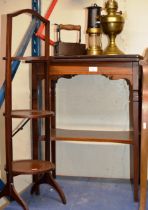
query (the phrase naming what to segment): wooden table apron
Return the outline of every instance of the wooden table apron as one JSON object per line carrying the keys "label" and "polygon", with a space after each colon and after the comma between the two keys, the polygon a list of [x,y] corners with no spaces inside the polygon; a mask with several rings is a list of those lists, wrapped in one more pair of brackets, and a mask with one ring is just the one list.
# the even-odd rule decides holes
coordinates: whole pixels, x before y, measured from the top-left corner
{"label": "wooden table apron", "polygon": [[[130,100],[130,120],[133,126],[133,140],[130,144],[130,173],[131,179],[134,185],[134,200],[137,201],[138,199],[139,172],[139,164],[140,160],[139,156],[140,146],[140,138],[141,116],[140,118],[141,110],[141,81],[142,73],[141,68],[138,61],[142,58],[138,55],[117,55],[113,56],[71,56],[67,57],[65,56],[57,57],[49,56],[49,67],[50,99],[50,109],[55,112],[55,117],[53,117],[50,126],[51,130],[56,128],[56,93],[55,89],[58,79],[63,77],[66,78],[71,78],[76,75],[103,75],[110,78],[114,80],[121,79],[125,79],[129,85],[130,95],[129,102]],[[43,63],[32,62],[32,107],[36,109],[37,103],[37,85],[39,81],[43,79]],[[51,141],[51,149],[50,153],[52,162],[56,163],[56,141]],[[37,135],[36,130],[36,124],[33,127],[33,136]],[[54,135],[50,137],[53,140],[57,140]],[[116,142],[113,139],[112,142]]]}

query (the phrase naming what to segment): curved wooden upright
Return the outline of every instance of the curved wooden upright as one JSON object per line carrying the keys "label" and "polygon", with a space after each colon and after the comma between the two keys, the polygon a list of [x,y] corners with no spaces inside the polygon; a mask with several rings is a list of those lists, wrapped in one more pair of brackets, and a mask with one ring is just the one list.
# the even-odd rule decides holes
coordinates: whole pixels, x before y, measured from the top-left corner
{"label": "curved wooden upright", "polygon": [[139,210],[146,210],[146,198],[147,192],[146,194],[147,188],[147,169],[148,151],[148,55],[148,50],[147,48],[144,59],[141,63],[143,67],[143,76],[142,95],[142,118],[141,137],[141,161],[140,184],[140,205]]}
{"label": "curved wooden upright", "polygon": [[[49,90],[48,68],[49,64],[49,21],[45,19],[33,10],[28,9],[24,9],[11,14],[7,14],[7,25],[6,48],[6,64],[5,101],[5,136],[6,158],[6,164],[5,168],[6,172],[6,185],[0,193],[0,198],[7,196],[13,199],[25,210],[29,210],[28,206],[15,189],[14,182],[14,176],[24,174],[28,174],[33,175],[33,185],[31,193],[39,193],[39,185],[43,183],[49,184],[56,190],[60,197],[63,203],[66,204],[66,199],[64,193],[56,181],[53,179],[52,174],[55,170],[55,166],[50,161],[50,119],[54,113],[50,111]],[[32,109],[26,110],[23,109],[19,110],[13,110],[12,103],[13,98],[12,85],[12,64],[11,66],[13,60],[23,60],[30,63],[34,62],[34,66],[32,68],[32,76],[35,71],[39,71],[41,63],[43,67],[44,81],[44,90],[45,96],[43,100],[44,105],[41,110],[38,109],[37,104],[32,105]],[[32,16],[45,24],[45,37],[44,56],[34,57],[12,57],[12,34],[13,18],[20,15],[25,13],[30,14],[32,18]],[[32,136],[32,156],[30,160],[22,158],[18,160],[14,160],[13,155],[13,131],[12,118],[20,118],[30,120],[32,121],[32,127],[36,129],[36,134]],[[38,152],[39,141],[38,128],[38,118],[44,118],[45,125],[44,130],[46,143],[45,144],[45,155],[44,160],[40,160]],[[37,91],[32,90],[32,97],[37,97]],[[32,83],[35,83],[34,79]],[[19,130],[19,127],[15,134]],[[30,70],[30,68],[27,69]]]}

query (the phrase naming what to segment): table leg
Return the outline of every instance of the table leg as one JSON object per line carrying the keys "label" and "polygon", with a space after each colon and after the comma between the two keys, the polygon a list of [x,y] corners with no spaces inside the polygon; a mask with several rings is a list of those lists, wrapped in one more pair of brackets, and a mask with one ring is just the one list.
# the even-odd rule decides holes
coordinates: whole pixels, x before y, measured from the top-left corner
{"label": "table leg", "polygon": [[[142,92],[142,120],[141,137],[141,163],[140,180],[140,206],[139,210],[146,210],[147,189],[147,174],[148,150],[148,64],[147,64],[143,66],[143,75]],[[145,55],[147,56],[147,52]],[[147,57],[146,58],[147,60]]]}
{"label": "table leg", "polygon": [[[54,130],[56,129],[56,82],[58,81],[54,80],[51,80],[50,83],[50,98],[51,110],[55,113],[53,117],[51,119],[51,129]],[[53,173],[54,179],[56,176],[56,141],[51,141],[51,160],[55,165],[55,171]]]}
{"label": "table leg", "polygon": [[[39,64],[33,63],[32,66],[32,109],[37,110],[38,108],[38,81],[39,81],[37,77],[36,69],[40,68]],[[39,157],[39,141],[38,124],[38,120],[36,119],[32,119],[32,155],[33,159],[38,159]],[[36,183],[39,179],[39,175],[33,175],[33,183]],[[39,187],[36,191],[36,194],[39,194]]]}
{"label": "table leg", "polygon": [[142,130],[141,139],[141,169],[140,186],[140,206],[139,210],[146,210],[146,202],[147,186],[147,159],[148,153],[147,155],[148,147],[148,131],[146,131]]}
{"label": "table leg", "polygon": [[139,120],[140,122],[139,116],[140,118],[139,113],[139,102],[137,101],[133,101],[133,127],[134,131],[133,152],[133,167],[134,167],[133,171],[134,175],[133,173],[134,190],[134,200],[137,201],[138,201],[138,196],[139,180],[139,173],[140,157],[139,159],[140,155],[140,144],[139,139],[140,141],[140,137],[139,135],[140,131]]}
{"label": "table leg", "polygon": [[140,134],[139,136],[140,130],[140,121],[141,123],[140,116],[140,104],[138,100],[137,101],[138,96],[138,92],[136,91],[134,91],[133,96],[133,107],[132,112],[133,110],[133,128],[134,134],[133,145],[131,145],[131,178],[134,186],[134,200],[137,201],[138,201],[138,196],[139,180],[140,168],[139,170],[140,160]]}

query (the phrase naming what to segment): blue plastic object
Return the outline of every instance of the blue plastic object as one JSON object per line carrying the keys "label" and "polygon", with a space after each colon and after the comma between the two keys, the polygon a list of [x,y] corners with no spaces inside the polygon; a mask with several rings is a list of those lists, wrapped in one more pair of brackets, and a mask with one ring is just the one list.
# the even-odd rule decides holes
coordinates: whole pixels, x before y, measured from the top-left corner
{"label": "blue plastic object", "polygon": [[2,190],[5,185],[1,179],[0,180],[0,192]]}
{"label": "blue plastic object", "polygon": [[[32,40],[32,56],[40,56],[41,54],[41,40],[34,34],[33,33]],[[41,12],[41,1],[39,0],[32,0],[32,9],[33,9],[40,14]],[[38,88],[38,100],[39,98],[38,102],[39,100],[38,108],[41,109],[42,107],[42,87],[41,83],[39,83]],[[36,29],[38,29],[38,28],[40,24],[40,23],[38,20],[37,23]]]}
{"label": "blue plastic object", "polygon": [[[39,56],[41,55],[40,51],[41,53],[41,40],[34,34],[33,33],[32,40],[32,56]],[[41,0],[32,0],[32,9],[39,13],[40,15],[41,11]],[[39,98],[38,108],[41,109],[42,107],[42,86],[40,82],[38,85],[38,100]],[[39,25],[40,25],[40,21],[37,21],[36,29],[38,29]]]}
{"label": "blue plastic object", "polygon": [[[34,34],[33,33],[32,40],[32,56],[40,56],[40,50],[41,48],[40,43],[41,45],[40,39]],[[41,1],[39,0],[32,0],[32,9],[39,13],[40,15],[41,11],[41,6],[40,8],[41,4]],[[40,23],[41,22],[37,21],[36,29],[38,29],[38,28],[40,24]]]}
{"label": "blue plastic object", "polygon": [[[32,37],[32,56],[40,56],[41,54],[41,40],[34,34]],[[38,84],[38,109],[42,110],[42,84],[40,81]],[[41,12],[41,0],[32,0],[32,9],[34,10],[40,14]],[[41,135],[42,123],[42,119],[39,119],[38,122],[38,131],[40,137]],[[41,145],[39,142],[39,147],[38,149],[39,155],[40,160],[42,156],[41,148]],[[36,28],[37,30],[40,24],[40,21],[38,21],[37,24]]]}
{"label": "blue plastic object", "polygon": [[[28,30],[27,30],[23,40],[22,39],[22,43],[21,43],[19,48],[16,54],[16,56],[23,56],[24,53],[32,36],[34,32],[37,25],[37,21],[34,19],[33,19],[29,27],[28,26]],[[2,106],[5,96],[5,81],[0,89],[0,107]],[[12,64],[12,81],[14,77],[16,72],[17,72],[18,66],[19,68],[20,61],[13,61]]]}

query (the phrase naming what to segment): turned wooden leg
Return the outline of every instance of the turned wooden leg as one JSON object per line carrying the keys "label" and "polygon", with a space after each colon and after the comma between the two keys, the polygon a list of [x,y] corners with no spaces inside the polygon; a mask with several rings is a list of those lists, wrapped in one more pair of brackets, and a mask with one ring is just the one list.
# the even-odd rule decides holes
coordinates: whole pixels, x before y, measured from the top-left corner
{"label": "turned wooden leg", "polygon": [[[50,90],[51,88],[50,95],[50,101],[51,107],[50,105],[51,111],[53,111],[55,114],[54,115],[51,119],[51,129],[54,130],[56,129],[56,84],[57,80],[51,80],[50,83]],[[51,160],[53,164],[54,162],[55,168],[55,169],[52,173],[53,177],[56,178],[56,141],[51,141]]]}
{"label": "turned wooden leg", "polygon": [[65,203],[66,205],[66,198],[64,194],[64,193],[59,185],[52,176],[51,174],[48,174],[49,178],[49,183],[58,193],[64,205]]}
{"label": "turned wooden leg", "polygon": [[51,173],[48,173],[44,174],[42,178],[37,182],[33,184],[32,188],[31,193],[36,193],[36,191],[39,187],[39,185],[45,183],[50,185],[56,190],[60,197],[64,205],[65,203],[66,205],[66,198],[64,194],[64,193],[59,185],[52,176]]}
{"label": "turned wooden leg", "polygon": [[139,166],[140,160],[139,156],[140,145],[139,140],[140,142],[139,134],[139,130],[140,128],[139,123],[140,125],[139,114],[139,103],[136,99],[138,98],[138,94],[135,90],[133,93],[133,100],[131,109],[132,111],[132,118],[131,120],[133,124],[134,137],[133,141],[133,145],[130,146],[130,175],[131,181],[133,185],[134,193],[134,201],[138,202],[138,198],[139,180]]}
{"label": "turned wooden leg", "polygon": [[34,179],[34,182],[32,186],[30,194],[31,192],[31,195],[35,193],[36,195],[40,195],[40,191],[39,187],[40,181],[39,176],[35,177],[35,175],[32,177],[34,177],[33,181]]}
{"label": "turned wooden leg", "polygon": [[0,198],[4,197],[9,196],[13,199],[19,204],[21,205],[24,210],[29,210],[28,206],[26,204],[16,191],[13,185],[14,184],[9,183],[11,184],[6,184],[6,185],[2,191],[0,193]]}

